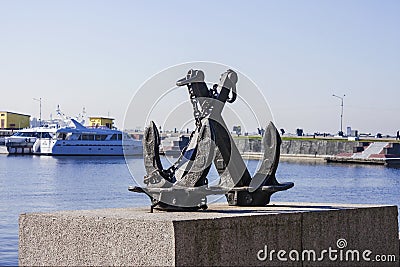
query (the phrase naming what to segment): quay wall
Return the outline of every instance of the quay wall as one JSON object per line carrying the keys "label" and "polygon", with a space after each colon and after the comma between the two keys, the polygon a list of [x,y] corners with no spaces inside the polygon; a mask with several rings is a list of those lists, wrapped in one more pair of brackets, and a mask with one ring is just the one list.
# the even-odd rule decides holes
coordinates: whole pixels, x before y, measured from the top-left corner
{"label": "quay wall", "polygon": [[[359,146],[359,142],[347,141],[325,140],[303,140],[300,139],[296,140],[282,140],[281,150],[281,154],[296,155],[304,155],[323,156],[336,155],[340,153],[352,153],[355,147]],[[234,140],[240,152],[261,152],[261,139],[251,138],[235,138]]]}

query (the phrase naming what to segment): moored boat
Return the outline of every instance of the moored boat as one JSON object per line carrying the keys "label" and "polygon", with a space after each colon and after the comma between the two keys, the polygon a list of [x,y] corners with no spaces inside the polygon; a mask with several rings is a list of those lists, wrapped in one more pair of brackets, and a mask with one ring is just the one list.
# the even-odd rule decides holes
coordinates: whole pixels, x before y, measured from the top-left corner
{"label": "moored boat", "polygon": [[5,138],[5,145],[9,154],[34,154],[39,152],[36,143],[37,139],[51,139],[56,132],[59,126],[56,123],[51,125],[47,125],[39,127],[28,128],[20,130],[11,136]]}
{"label": "moored boat", "polygon": [[142,141],[134,139],[126,133],[116,129],[110,129],[106,127],[86,127],[72,118],[73,127],[64,127],[57,130],[55,134],[51,139],[47,138],[40,138],[36,140],[35,145],[39,149],[34,153],[44,155],[94,155],[98,156],[107,155],[114,155],[119,156],[124,155],[143,155]]}

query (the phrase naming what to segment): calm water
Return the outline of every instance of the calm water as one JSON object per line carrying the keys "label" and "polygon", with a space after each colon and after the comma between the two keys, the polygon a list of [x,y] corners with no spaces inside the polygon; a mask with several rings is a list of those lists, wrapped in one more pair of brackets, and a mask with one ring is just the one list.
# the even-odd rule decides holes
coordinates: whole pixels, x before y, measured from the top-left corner
{"label": "calm water", "polygon": [[[20,213],[28,212],[115,207],[141,206],[149,205],[149,201],[144,195],[128,192],[126,188],[134,183],[122,157],[60,157],[14,156],[0,155],[0,265],[16,265],[18,261],[18,217]],[[312,163],[280,162],[277,176],[279,181],[295,181],[295,187],[285,192],[277,193],[272,197],[272,201],[290,201],[389,204],[400,205],[400,169],[395,169],[378,166],[354,165],[343,165]],[[134,176],[140,180],[144,173],[143,160],[139,158],[133,158],[129,161],[134,170]],[[249,161],[248,166],[252,172],[256,167],[257,161]],[[217,178],[214,170],[210,176]]]}

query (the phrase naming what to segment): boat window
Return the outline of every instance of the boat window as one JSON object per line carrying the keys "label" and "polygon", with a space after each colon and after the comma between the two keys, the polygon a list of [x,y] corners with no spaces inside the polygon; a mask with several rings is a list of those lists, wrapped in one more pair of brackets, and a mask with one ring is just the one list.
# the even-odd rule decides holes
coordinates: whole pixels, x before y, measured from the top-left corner
{"label": "boat window", "polygon": [[46,132],[42,132],[44,133],[41,133],[41,138],[51,138],[51,137],[50,133]]}
{"label": "boat window", "polygon": [[122,140],[122,134],[118,134],[118,140]]}
{"label": "boat window", "polygon": [[66,133],[60,132],[57,134],[57,140],[65,140],[67,135]]}
{"label": "boat window", "polygon": [[82,140],[82,135],[79,135],[77,139],[78,140]]}
{"label": "boat window", "polygon": [[111,140],[117,140],[117,134],[113,134],[110,139]]}
{"label": "boat window", "polygon": [[128,140],[132,139],[130,135],[126,133],[124,133],[124,140]]}
{"label": "boat window", "polygon": [[98,141],[104,141],[106,139],[107,135],[95,135],[95,140]]}
{"label": "boat window", "polygon": [[66,136],[65,140],[70,140],[72,135],[72,133],[67,133]]}
{"label": "boat window", "polygon": [[17,133],[13,136],[29,137],[34,137],[35,133],[31,132],[19,132],[21,133]]}
{"label": "boat window", "polygon": [[107,136],[108,135],[102,134],[97,134],[96,137],[96,141],[102,141],[106,140]]}
{"label": "boat window", "polygon": [[20,136],[25,137],[31,137],[33,134],[34,133],[26,132],[22,132]]}
{"label": "boat window", "polygon": [[82,140],[94,140],[94,135],[92,134],[83,134],[82,136]]}

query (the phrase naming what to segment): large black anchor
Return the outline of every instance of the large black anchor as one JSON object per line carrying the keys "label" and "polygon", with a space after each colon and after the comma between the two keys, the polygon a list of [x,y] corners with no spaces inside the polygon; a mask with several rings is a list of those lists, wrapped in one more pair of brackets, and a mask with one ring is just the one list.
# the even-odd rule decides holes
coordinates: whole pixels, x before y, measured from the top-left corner
{"label": "large black anchor", "polygon": [[[275,176],[279,161],[281,140],[279,133],[272,122],[267,125],[262,141],[262,145],[264,149],[263,159],[254,177],[251,176],[233,140],[221,115],[225,102],[231,103],[235,101],[237,96],[236,90],[237,74],[231,69],[222,74],[218,84],[214,84],[212,89],[209,89],[204,81],[204,73],[200,70],[189,70],[186,77],[177,81],[177,86],[187,86],[194,112],[196,127],[192,133],[188,144],[182,151],[181,155],[175,163],[166,170],[163,166],[160,159],[159,147],[161,143],[159,133],[153,121],[145,130],[143,141],[145,167],[147,174],[144,178],[145,187],[139,187],[135,186],[129,187],[130,191],[147,194],[152,201],[151,212],[154,207],[167,210],[195,210],[207,208],[207,195],[218,194],[225,194],[229,205],[246,206],[264,206],[269,203],[271,195],[276,192],[286,190],[294,186],[293,182],[283,183],[278,183]],[[220,179],[218,185],[212,186],[208,185],[207,177],[212,163],[216,166]]]}

